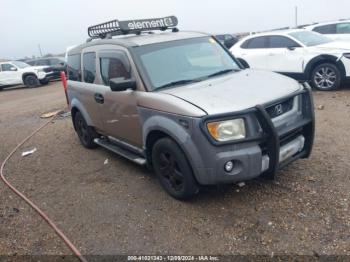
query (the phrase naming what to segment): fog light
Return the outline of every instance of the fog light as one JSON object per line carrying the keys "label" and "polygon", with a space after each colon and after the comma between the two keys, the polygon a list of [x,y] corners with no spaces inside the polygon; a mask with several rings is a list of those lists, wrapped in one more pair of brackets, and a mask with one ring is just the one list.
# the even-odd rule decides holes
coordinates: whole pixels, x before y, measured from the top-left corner
{"label": "fog light", "polygon": [[232,161],[228,161],[227,163],[226,161],[224,168],[226,172],[231,172],[233,170],[234,164]]}

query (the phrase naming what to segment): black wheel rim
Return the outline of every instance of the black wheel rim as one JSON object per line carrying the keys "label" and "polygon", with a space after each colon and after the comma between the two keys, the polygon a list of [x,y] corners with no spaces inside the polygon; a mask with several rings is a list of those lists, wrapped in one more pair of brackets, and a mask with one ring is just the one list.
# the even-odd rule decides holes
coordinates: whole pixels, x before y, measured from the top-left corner
{"label": "black wheel rim", "polygon": [[335,84],[337,80],[337,75],[334,69],[330,67],[325,66],[320,68],[315,72],[314,77],[314,82],[316,86],[320,89],[327,89],[332,88]]}
{"label": "black wheel rim", "polygon": [[183,189],[184,183],[184,177],[175,158],[171,153],[167,152],[161,152],[159,156],[159,170],[160,168],[161,177],[163,180],[167,185],[169,187],[173,190],[177,191],[181,191]]}
{"label": "black wheel rim", "polygon": [[85,122],[82,118],[83,117],[78,117],[77,120],[76,126],[78,134],[80,138],[84,144],[87,144],[88,140],[88,133],[87,126]]}

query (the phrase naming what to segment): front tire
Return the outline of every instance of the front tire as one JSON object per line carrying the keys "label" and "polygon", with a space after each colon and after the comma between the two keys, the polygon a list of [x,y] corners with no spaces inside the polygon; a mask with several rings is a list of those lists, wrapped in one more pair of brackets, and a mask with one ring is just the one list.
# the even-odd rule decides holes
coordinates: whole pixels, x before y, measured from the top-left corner
{"label": "front tire", "polygon": [[40,80],[40,84],[43,85],[47,85],[49,82],[49,80],[47,79],[42,79],[44,80]]}
{"label": "front tire", "polygon": [[36,76],[34,75],[29,75],[24,78],[24,84],[26,87],[33,88],[38,86],[39,84],[39,82]]}
{"label": "front tire", "polygon": [[97,144],[94,143],[94,139],[98,137],[98,134],[94,131],[93,127],[88,126],[86,121],[80,112],[78,110],[75,115],[74,120],[74,124],[76,132],[83,146],[89,149],[97,148]]}
{"label": "front tire", "polygon": [[315,67],[311,74],[311,82],[312,86],[318,90],[323,91],[329,91],[338,89],[340,85],[341,81],[341,75],[339,69],[334,65],[330,63],[324,63]]}
{"label": "front tire", "polygon": [[172,139],[168,138],[162,138],[157,141],[154,146],[152,150],[152,161],[154,169],[160,183],[166,192],[173,197],[180,200],[183,200],[191,198],[199,192],[199,188],[198,184],[194,178],[193,173],[188,161],[180,147]]}

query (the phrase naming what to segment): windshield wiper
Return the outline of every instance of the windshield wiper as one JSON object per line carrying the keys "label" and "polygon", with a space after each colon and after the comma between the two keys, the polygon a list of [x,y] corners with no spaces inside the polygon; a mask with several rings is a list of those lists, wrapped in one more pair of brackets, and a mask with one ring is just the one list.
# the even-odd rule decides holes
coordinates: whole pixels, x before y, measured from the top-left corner
{"label": "windshield wiper", "polygon": [[215,73],[211,74],[207,76],[208,78],[224,74],[234,71],[240,71],[237,69],[224,69],[226,70],[222,70]]}
{"label": "windshield wiper", "polygon": [[171,87],[179,85],[183,85],[185,84],[197,82],[202,81],[202,79],[183,79],[185,80],[180,80],[171,82],[163,85],[156,88],[155,90],[163,89],[164,88]]}

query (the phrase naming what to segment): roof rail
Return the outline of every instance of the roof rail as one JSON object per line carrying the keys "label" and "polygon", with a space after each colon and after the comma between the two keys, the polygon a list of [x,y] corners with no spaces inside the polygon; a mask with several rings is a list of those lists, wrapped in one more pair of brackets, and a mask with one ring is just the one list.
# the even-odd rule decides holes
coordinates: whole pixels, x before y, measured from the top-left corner
{"label": "roof rail", "polygon": [[176,27],[178,23],[178,19],[174,16],[168,16],[170,17],[158,18],[154,18],[138,20],[129,20],[123,21],[113,20],[92,26],[88,27],[88,33],[89,37],[93,39],[100,38],[104,39],[105,38],[110,38],[113,36],[118,35],[135,34],[139,34],[144,31],[148,31],[159,30],[164,31],[171,28],[173,32],[177,32],[178,30]]}

